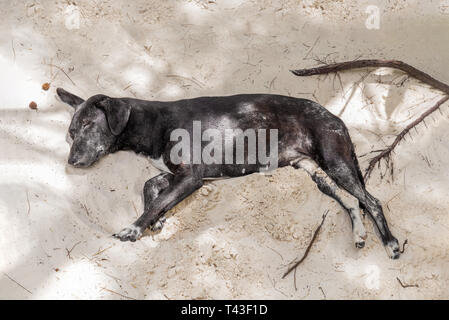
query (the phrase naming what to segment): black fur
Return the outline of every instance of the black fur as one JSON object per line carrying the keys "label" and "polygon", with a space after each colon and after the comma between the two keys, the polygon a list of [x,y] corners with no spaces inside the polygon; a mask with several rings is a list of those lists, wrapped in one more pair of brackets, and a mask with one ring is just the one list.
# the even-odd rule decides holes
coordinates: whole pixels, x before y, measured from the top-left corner
{"label": "black fur", "polygon": [[[170,141],[170,133],[177,128],[183,128],[192,134],[194,121],[201,121],[202,130],[209,129],[216,129],[223,133],[225,129],[278,129],[278,167],[291,165],[297,158],[308,157],[313,160],[342,188],[359,200],[360,205],[370,214],[377,226],[384,244],[397,242],[389,230],[378,201],[367,192],[350,137],[346,127],[342,121],[317,103],[309,100],[278,95],[260,94],[247,94],[222,97],[203,97],[168,102],[139,100],[130,98],[112,98],[102,95],[96,95],[86,101],[59,88],[57,93],[63,101],[75,107],[75,113],[69,131],[74,140],[69,157],[69,163],[81,167],[86,167],[91,165],[104,155],[119,150],[132,150],[146,155],[153,159],[161,158],[171,173],[164,173],[149,180],[144,189],[145,207],[143,215],[129,228],[124,229],[116,236],[122,240],[136,241],[146,228],[154,226],[164,214],[183,199],[202,186],[204,178],[236,177],[264,170],[262,164],[248,164],[248,151],[245,155],[245,164],[195,164],[191,163],[174,164],[170,158],[170,151],[177,141]],[[334,192],[318,178],[314,178],[322,191],[335,198]],[[208,143],[202,142],[202,148]]]}

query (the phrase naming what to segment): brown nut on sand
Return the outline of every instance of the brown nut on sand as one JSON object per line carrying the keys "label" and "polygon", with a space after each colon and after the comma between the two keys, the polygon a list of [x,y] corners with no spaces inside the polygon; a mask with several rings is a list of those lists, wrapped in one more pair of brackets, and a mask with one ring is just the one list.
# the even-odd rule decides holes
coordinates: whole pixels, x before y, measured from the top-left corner
{"label": "brown nut on sand", "polygon": [[30,109],[37,110],[37,103],[33,101],[31,103],[30,101],[29,107]]}

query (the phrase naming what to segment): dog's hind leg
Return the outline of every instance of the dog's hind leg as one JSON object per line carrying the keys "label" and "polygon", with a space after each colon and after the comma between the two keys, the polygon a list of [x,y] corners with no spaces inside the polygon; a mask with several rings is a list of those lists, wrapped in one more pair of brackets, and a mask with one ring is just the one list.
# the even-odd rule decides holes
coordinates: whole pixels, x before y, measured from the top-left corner
{"label": "dog's hind leg", "polygon": [[330,166],[326,171],[341,188],[345,190],[359,200],[363,207],[369,214],[376,226],[383,244],[390,258],[396,259],[400,256],[398,240],[392,235],[382,209],[380,201],[371,195],[359,181],[356,176],[352,167],[351,163],[345,162],[341,162],[337,164],[331,164]]}
{"label": "dog's hind leg", "polygon": [[364,210],[368,212],[376,226],[383,244],[390,258],[396,259],[400,256],[398,240],[392,235],[382,209],[381,203],[366,190],[351,140],[346,129],[341,129],[338,134],[330,132],[325,132],[319,141],[318,154],[317,158],[320,166],[335,182],[340,187],[345,190],[357,199]]}
{"label": "dog's hind leg", "polygon": [[365,228],[361,219],[359,204],[356,198],[338,186],[318,165],[315,161],[308,157],[305,156],[299,159],[298,159],[292,163],[292,166],[296,168],[302,168],[310,175],[312,179],[317,185],[320,191],[336,200],[345,210],[348,214],[351,220],[354,240],[354,243],[357,248],[364,248],[366,237],[367,237]]}
{"label": "dog's hind leg", "polygon": [[380,201],[371,195],[357,178],[352,167],[351,163],[345,161],[338,164],[331,164],[329,168],[326,171],[342,189],[344,189],[358,199],[360,203],[369,214],[376,226],[383,244],[390,258],[395,259],[399,258],[400,253],[398,240],[393,236],[390,230],[386,219],[384,215]]}

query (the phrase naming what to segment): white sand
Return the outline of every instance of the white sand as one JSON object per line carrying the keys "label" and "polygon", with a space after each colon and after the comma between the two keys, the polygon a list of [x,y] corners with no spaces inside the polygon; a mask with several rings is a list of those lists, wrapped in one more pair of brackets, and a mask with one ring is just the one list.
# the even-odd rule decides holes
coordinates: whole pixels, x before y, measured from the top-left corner
{"label": "white sand", "polygon": [[[315,58],[339,61],[358,58],[390,58],[404,60],[449,84],[449,35],[447,28],[449,1],[325,1],[132,1],[101,1],[77,1],[80,14],[79,29],[67,29],[77,25],[68,16],[67,1],[28,1],[21,5],[1,0],[0,44],[0,298],[84,298],[123,299],[119,294],[137,299],[220,298],[340,299],[345,298],[449,298],[449,178],[448,105],[442,107],[444,116],[437,112],[409,138],[398,147],[394,158],[394,177],[381,180],[377,168],[368,184],[368,190],[381,200],[392,231],[401,242],[408,238],[409,245],[399,260],[393,261],[388,258],[368,219],[364,222],[369,233],[366,247],[361,250],[354,249],[349,219],[337,204],[321,193],[305,173],[288,168],[279,169],[270,177],[257,174],[241,178],[209,183],[177,207],[160,234],[147,236],[135,243],[122,243],[110,236],[134,220],[142,210],[141,191],[145,181],[157,173],[147,160],[130,152],[121,152],[108,156],[88,170],[70,168],[66,162],[70,145],[64,140],[71,116],[70,110],[55,98],[55,88],[61,86],[85,98],[97,93],[166,100],[207,95],[225,95],[249,92],[278,93],[317,100],[347,123],[359,156],[392,142],[395,134],[442,96],[412,79],[397,87],[404,75],[390,70],[374,70],[360,83],[367,70],[341,74],[342,83],[332,75],[301,79],[289,73],[289,69],[316,65]],[[297,270],[297,291],[291,277],[280,279],[289,262],[303,253],[323,213],[328,208],[330,213],[308,258]],[[379,4],[381,15],[380,30],[368,30],[365,26],[367,4]],[[402,288],[395,277],[407,284],[417,284],[419,288]],[[38,102],[38,112],[27,108],[30,101]],[[41,84],[52,81],[50,91],[41,91]],[[366,168],[369,156],[360,157],[362,169]],[[61,72],[50,64],[63,68],[76,86]]]}

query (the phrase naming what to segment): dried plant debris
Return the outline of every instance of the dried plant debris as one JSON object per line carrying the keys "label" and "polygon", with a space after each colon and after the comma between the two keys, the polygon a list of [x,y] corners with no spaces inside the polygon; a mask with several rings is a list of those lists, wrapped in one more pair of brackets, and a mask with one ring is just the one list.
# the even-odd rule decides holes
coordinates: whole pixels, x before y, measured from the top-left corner
{"label": "dried plant debris", "polygon": [[428,74],[404,62],[396,60],[381,60],[377,59],[359,60],[355,60],[337,63],[327,64],[323,62],[325,65],[306,69],[290,70],[295,76],[308,76],[335,73],[348,70],[362,68],[383,67],[387,67],[401,70],[409,76],[413,77],[422,82],[434,88],[439,90],[445,94],[435,105],[424,112],[397,135],[393,143],[385,149],[379,150],[379,154],[370,160],[369,164],[364,176],[366,182],[369,178],[371,173],[377,164],[380,169],[380,162],[383,158],[386,162],[387,168],[393,177],[393,165],[391,155],[394,151],[395,147],[404,139],[406,134],[413,128],[416,130],[416,126],[421,123],[425,123],[424,119],[437,110],[440,110],[441,105],[449,100],[449,85],[438,80],[432,77]]}

